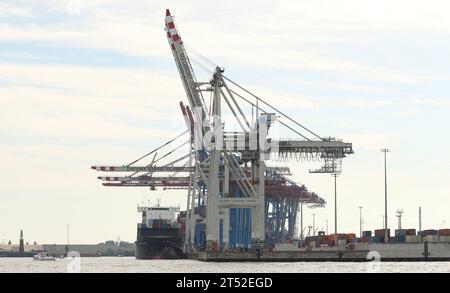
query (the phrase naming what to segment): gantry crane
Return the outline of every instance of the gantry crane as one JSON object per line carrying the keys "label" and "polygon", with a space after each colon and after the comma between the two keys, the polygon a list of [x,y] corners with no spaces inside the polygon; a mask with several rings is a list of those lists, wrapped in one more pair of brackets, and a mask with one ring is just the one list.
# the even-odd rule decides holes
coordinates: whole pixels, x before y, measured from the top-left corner
{"label": "gantry crane", "polygon": [[[254,245],[263,245],[269,239],[279,241],[294,238],[297,211],[301,202],[313,207],[325,206],[325,202],[322,198],[286,177],[291,174],[289,168],[276,166],[267,167],[266,160],[315,160],[324,162],[323,166],[316,170],[310,170],[311,173],[341,173],[341,159],[353,153],[352,144],[332,138],[323,138],[229,78],[224,75],[224,69],[217,66],[212,73],[211,80],[204,82],[198,82],[170,11],[166,10],[165,21],[166,36],[184,87],[189,105],[187,107],[180,101],[180,108],[187,126],[187,130],[166,143],[129,164],[121,166],[92,166],[96,171],[132,173],[121,176],[99,176],[105,186],[144,186],[153,189],[160,187],[174,189],[183,188],[187,189],[185,250],[203,249],[210,250],[241,247],[248,248]],[[273,123],[278,123],[297,134],[302,139],[273,139],[268,136]],[[226,105],[239,127],[239,131],[226,129],[222,116]],[[156,159],[157,152],[175,143],[185,135],[189,136],[187,141]],[[174,159],[169,159],[178,150],[185,145],[188,149],[186,154]],[[244,104],[256,112],[256,117],[251,119],[245,115]],[[150,163],[143,166],[134,165],[153,154],[153,158]],[[204,93],[211,94],[211,104],[205,104]],[[163,176],[154,173],[172,174]],[[157,163],[169,160],[163,164]]]}

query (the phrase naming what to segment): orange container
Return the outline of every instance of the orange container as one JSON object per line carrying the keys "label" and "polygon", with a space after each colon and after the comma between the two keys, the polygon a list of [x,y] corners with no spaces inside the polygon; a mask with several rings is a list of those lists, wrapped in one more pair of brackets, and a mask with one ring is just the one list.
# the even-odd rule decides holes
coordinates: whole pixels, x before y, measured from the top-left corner
{"label": "orange container", "polygon": [[346,235],[347,240],[352,240],[356,238],[356,234],[352,233]]}

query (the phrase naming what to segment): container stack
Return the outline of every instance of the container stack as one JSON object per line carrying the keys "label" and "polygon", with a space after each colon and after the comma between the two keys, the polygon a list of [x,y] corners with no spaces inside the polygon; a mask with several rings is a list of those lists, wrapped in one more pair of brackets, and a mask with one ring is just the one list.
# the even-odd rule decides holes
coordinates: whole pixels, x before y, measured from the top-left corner
{"label": "container stack", "polygon": [[406,236],[415,236],[416,234],[416,229],[406,229]]}
{"label": "container stack", "polygon": [[345,239],[338,239],[338,246],[345,246],[347,244],[347,240]]}
{"label": "container stack", "polygon": [[350,234],[346,234],[346,242],[349,243],[355,243],[356,241],[356,234],[352,233],[348,233]]}
{"label": "container stack", "polygon": [[384,238],[385,237],[381,238],[380,236],[371,236],[369,239],[369,243],[380,243],[382,238],[383,240]]}
{"label": "container stack", "polygon": [[[335,234],[331,234],[329,235],[325,235],[309,236],[305,238],[304,243],[305,246],[314,247],[335,246]],[[359,241],[360,243],[361,241],[356,236],[356,234],[352,233],[344,234],[346,233],[338,233],[337,236],[338,241],[338,245],[343,245],[355,243]]]}
{"label": "container stack", "polygon": [[438,236],[439,235],[439,231],[438,230],[430,229],[428,230],[423,230],[422,232],[422,236],[425,236],[423,237],[430,235]]}
{"label": "container stack", "polygon": [[449,243],[450,241],[450,229],[440,229],[439,232],[439,242],[444,242]]}
{"label": "container stack", "polygon": [[179,224],[177,223],[172,222],[171,220],[163,219],[152,219],[147,221],[147,225],[149,228],[158,229],[170,229],[175,228],[174,225],[176,225],[176,228],[179,228]]}
{"label": "container stack", "polygon": [[395,242],[398,243],[404,243],[406,239],[406,235],[407,231],[406,229],[398,229],[396,230],[395,231]]}
{"label": "container stack", "polygon": [[316,236],[309,236],[305,238],[304,243],[307,246],[315,247],[328,246],[333,246],[334,242],[334,239],[330,241],[329,237],[326,235],[318,235]]}
{"label": "container stack", "polygon": [[[385,240],[385,229],[378,229],[373,232],[375,232],[375,236],[378,237],[379,237],[379,242],[384,242]],[[389,238],[390,236],[390,229],[387,229],[387,234]]]}
{"label": "container stack", "polygon": [[430,229],[428,230],[424,230],[422,234],[423,240],[426,242],[438,242],[439,240],[439,232],[438,230]]}
{"label": "container stack", "polygon": [[358,242],[363,243],[368,243],[370,238],[371,236],[372,238],[372,231],[364,231],[363,230],[362,235],[361,239],[360,237]]}

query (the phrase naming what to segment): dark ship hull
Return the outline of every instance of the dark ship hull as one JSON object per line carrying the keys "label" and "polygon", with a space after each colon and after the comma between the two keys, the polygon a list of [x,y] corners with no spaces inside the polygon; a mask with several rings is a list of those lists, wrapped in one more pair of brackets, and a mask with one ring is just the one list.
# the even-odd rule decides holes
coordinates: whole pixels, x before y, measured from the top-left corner
{"label": "dark ship hull", "polygon": [[149,228],[144,226],[138,228],[137,239],[135,247],[136,247],[136,259],[178,259],[185,258],[185,255],[182,250],[182,240],[179,233],[179,229],[172,228],[164,229]]}

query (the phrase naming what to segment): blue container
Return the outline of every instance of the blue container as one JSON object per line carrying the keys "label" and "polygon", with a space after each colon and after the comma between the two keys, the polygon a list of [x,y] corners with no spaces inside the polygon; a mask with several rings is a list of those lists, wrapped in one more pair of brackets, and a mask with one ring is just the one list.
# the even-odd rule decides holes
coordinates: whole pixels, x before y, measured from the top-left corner
{"label": "blue container", "polygon": [[[251,245],[251,208],[230,208],[229,211],[230,218],[229,229],[229,247],[234,248],[249,248]],[[238,197],[240,197],[240,191],[239,186],[236,185],[232,187],[234,194]]]}
{"label": "blue container", "polygon": [[203,248],[206,246],[206,242],[204,230],[204,224],[196,224],[195,228],[194,243],[195,247],[198,248]]}
{"label": "blue container", "polygon": [[405,236],[406,234],[406,229],[402,229],[398,230],[395,230],[395,236]]}
{"label": "blue container", "polygon": [[396,238],[397,242],[402,243],[404,243],[406,238],[406,236],[404,235],[398,235],[400,236],[396,236]]}
{"label": "blue container", "polygon": [[379,236],[373,236],[369,238],[369,243],[380,243],[381,240]]}
{"label": "blue container", "polygon": [[363,237],[371,237],[372,235],[372,231],[363,231],[362,234]]}

